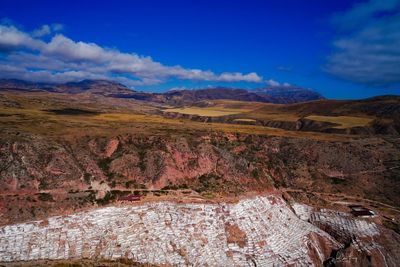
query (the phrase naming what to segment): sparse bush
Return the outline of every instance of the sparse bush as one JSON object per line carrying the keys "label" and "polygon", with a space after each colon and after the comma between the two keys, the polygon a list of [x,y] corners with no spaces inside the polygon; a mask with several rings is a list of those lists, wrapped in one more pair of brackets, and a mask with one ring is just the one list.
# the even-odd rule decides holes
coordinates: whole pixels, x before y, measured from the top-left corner
{"label": "sparse bush", "polygon": [[253,178],[258,178],[260,174],[258,169],[256,168],[252,170],[251,174]]}
{"label": "sparse bush", "polygon": [[215,191],[223,186],[222,184],[223,183],[222,178],[222,177],[216,174],[210,173],[209,174],[205,174],[200,176],[198,179],[200,185],[194,190],[200,193],[202,192],[209,191]]}
{"label": "sparse bush", "polygon": [[109,171],[109,166],[112,160],[109,158],[103,158],[105,159],[100,159],[98,162],[98,166],[106,173],[110,172]]}
{"label": "sparse bush", "polygon": [[87,173],[85,173],[84,176],[84,180],[86,184],[90,185],[91,181],[91,176],[92,178],[91,174]]}
{"label": "sparse bush", "polygon": [[139,162],[138,166],[143,173],[146,170],[145,159],[146,152],[142,150],[140,150],[139,153]]}
{"label": "sparse bush", "polygon": [[51,194],[47,193],[40,193],[38,197],[39,200],[49,202],[54,202],[54,200]]}
{"label": "sparse bush", "polygon": [[170,184],[166,186],[161,189],[162,190],[175,190],[184,189],[188,189],[188,186],[186,184],[176,185]]}
{"label": "sparse bush", "polygon": [[97,204],[102,205],[106,205],[110,203],[116,199],[116,195],[111,192],[107,192],[105,196],[103,197],[105,198],[99,199],[96,200]]}
{"label": "sparse bush", "polygon": [[47,189],[48,185],[44,180],[41,180],[38,186],[39,191],[40,190],[44,190]]}
{"label": "sparse bush", "polygon": [[346,180],[344,179],[333,177],[331,179],[331,183],[334,184],[342,184],[346,182]]}
{"label": "sparse bush", "polygon": [[143,184],[138,184],[137,181],[129,181],[125,182],[125,187],[127,188],[142,189],[146,189],[146,186]]}

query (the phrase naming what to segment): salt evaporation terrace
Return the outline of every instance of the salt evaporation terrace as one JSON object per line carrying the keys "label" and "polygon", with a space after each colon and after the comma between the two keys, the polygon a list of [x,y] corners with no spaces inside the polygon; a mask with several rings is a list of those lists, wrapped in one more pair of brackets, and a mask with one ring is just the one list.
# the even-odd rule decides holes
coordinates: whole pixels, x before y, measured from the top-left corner
{"label": "salt evaporation terrace", "polygon": [[[328,234],[312,224],[302,219],[312,219],[319,223],[327,223],[325,213],[312,213],[310,207],[298,204],[293,207],[297,214],[280,198],[273,195],[242,200],[234,204],[181,204],[170,202],[147,203],[139,206],[122,206],[102,208],[73,215],[52,217],[47,220],[4,226],[0,228],[0,262],[31,261],[43,259],[55,260],[89,258],[117,259],[122,257],[143,263],[202,266],[206,265],[213,266],[280,266],[285,265],[310,266],[317,261],[321,263],[330,255],[324,248],[340,249],[342,245],[335,240]],[[374,235],[379,232],[373,223],[362,221],[355,223],[336,218],[333,222],[344,231],[356,231],[362,235]],[[236,225],[245,235],[245,243],[232,242],[226,229],[226,225]]]}

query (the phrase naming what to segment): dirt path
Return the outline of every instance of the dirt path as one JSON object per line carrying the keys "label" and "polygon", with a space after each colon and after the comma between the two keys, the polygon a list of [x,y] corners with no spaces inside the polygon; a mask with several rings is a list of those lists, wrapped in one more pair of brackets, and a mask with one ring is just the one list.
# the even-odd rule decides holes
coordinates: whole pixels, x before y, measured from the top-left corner
{"label": "dirt path", "polygon": [[[357,197],[351,196],[341,193],[337,193],[336,192],[335,197],[342,198],[344,198],[358,202],[367,202],[379,205],[395,211],[399,213],[400,213],[400,209],[394,206],[392,206],[388,204],[373,200]],[[298,189],[287,188],[285,189],[281,189],[282,191],[287,192],[311,193],[322,197],[323,197],[323,199],[333,203],[337,202],[337,200],[330,200],[332,193],[317,192],[311,191],[306,191]]]}

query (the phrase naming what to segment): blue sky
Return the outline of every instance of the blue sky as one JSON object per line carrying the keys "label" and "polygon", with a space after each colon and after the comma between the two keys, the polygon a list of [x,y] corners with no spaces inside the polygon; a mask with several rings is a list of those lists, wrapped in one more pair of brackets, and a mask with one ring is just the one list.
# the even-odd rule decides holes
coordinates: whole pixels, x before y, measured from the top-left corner
{"label": "blue sky", "polygon": [[185,1],[35,1],[3,0],[0,9],[0,77],[59,82],[89,78],[103,78],[114,79],[139,90],[152,91],[163,91],[173,88],[201,88],[211,86],[222,86],[250,88],[289,84],[314,89],[329,98],[360,98],[384,94],[400,94],[400,26],[400,0],[341,1]]}

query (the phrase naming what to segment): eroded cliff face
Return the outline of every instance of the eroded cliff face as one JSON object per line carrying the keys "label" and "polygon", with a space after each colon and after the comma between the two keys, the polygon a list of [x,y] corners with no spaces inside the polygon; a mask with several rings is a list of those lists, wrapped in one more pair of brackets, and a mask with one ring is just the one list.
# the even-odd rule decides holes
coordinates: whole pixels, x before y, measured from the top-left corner
{"label": "eroded cliff face", "polygon": [[92,136],[48,138],[34,135],[6,136],[0,140],[0,173],[1,223],[8,223],[43,217],[55,213],[59,210],[70,211],[99,204],[96,200],[104,198],[110,192],[128,190],[189,188],[199,193],[211,193],[226,196],[238,196],[250,191],[263,191],[281,187],[287,187],[319,192],[338,193],[378,200],[396,206],[400,203],[400,197],[397,191],[400,185],[398,180],[400,155],[399,140],[376,138],[329,142],[309,139],[272,137],[238,134],[223,134],[191,133],[193,134],[153,135],[149,137],[142,135]]}
{"label": "eroded cliff face", "polygon": [[297,203],[291,207],[277,195],[267,195],[242,200],[233,204],[222,203],[216,204],[179,204],[171,202],[159,202],[140,205],[112,206],[67,216],[52,217],[45,220],[0,227],[0,262],[34,261],[46,259],[54,260],[79,258],[88,259],[117,259],[124,258],[143,263],[180,265],[215,266],[289,266],[320,266],[329,262],[344,266],[395,266],[400,258],[399,235],[388,236],[386,230],[371,222],[360,219],[355,219],[345,214],[323,209],[317,209]]}

